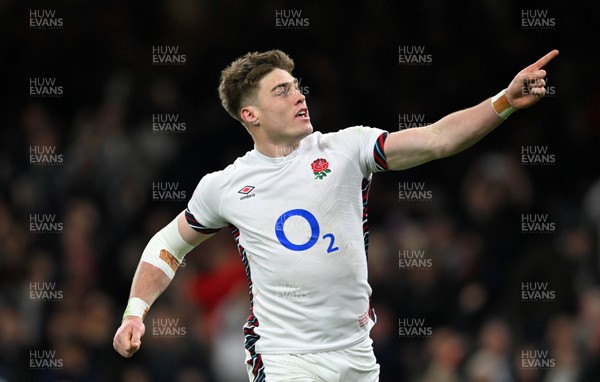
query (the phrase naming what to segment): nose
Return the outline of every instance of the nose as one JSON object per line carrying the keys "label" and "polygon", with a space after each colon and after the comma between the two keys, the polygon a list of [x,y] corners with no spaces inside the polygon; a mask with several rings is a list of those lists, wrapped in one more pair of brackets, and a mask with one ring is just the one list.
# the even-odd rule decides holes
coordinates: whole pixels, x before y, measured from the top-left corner
{"label": "nose", "polygon": [[293,93],[294,91],[294,97],[295,95],[296,99],[294,103],[297,104],[304,103],[306,98],[306,97],[301,91],[299,88],[294,88]]}

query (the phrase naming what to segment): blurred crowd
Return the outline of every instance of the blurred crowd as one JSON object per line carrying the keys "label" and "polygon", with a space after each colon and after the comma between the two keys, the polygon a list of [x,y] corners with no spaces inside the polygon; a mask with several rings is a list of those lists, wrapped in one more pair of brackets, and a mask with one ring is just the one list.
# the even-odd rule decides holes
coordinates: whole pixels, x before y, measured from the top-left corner
{"label": "blurred crowd", "polygon": [[[2,91],[0,149],[0,381],[245,382],[242,326],[250,312],[245,274],[231,234],[223,230],[191,252],[173,282],[148,313],[141,351],[127,361],[112,350],[112,339],[127,301],[132,276],[147,240],[186,206],[186,200],[157,200],[152,193],[154,185],[169,183],[190,197],[199,179],[208,172],[219,170],[253,147],[249,135],[220,107],[216,91],[221,68],[246,51],[280,48],[294,57],[316,130],[328,132],[360,123],[396,131],[400,113],[419,114],[428,122],[494,95],[522,68],[556,47],[562,54],[549,66],[549,83],[556,92],[530,110],[517,112],[496,132],[462,154],[409,170],[375,175],[369,198],[370,229],[369,274],[378,321],[372,332],[382,382],[507,382],[511,381],[578,382],[600,380],[600,167],[594,155],[600,142],[600,87],[583,64],[588,61],[586,48],[572,38],[588,28],[576,15],[598,13],[598,5],[585,1],[578,7],[551,3],[540,5],[556,18],[556,27],[549,30],[523,30],[519,25],[523,6],[518,3],[471,2],[465,9],[426,1],[409,5],[387,2],[349,7],[343,2],[312,4],[270,0],[259,6],[233,0],[219,2],[174,0],[159,3],[133,2],[0,2]],[[434,59],[430,67],[398,66],[399,45],[424,46]],[[30,97],[27,84],[31,77],[52,77],[65,88],[59,98]],[[60,29],[33,30],[27,23],[30,10],[52,8],[65,22]],[[274,10],[299,9],[310,24],[305,29],[277,30]],[[186,56],[185,65],[157,66],[152,63],[152,47],[177,46]],[[520,155],[522,146],[546,147],[556,160],[550,164],[525,166]],[[151,125],[155,114],[176,115],[187,124],[182,132],[156,132]],[[522,232],[522,215],[544,216],[555,224],[550,232]],[[428,200],[408,201],[399,199],[399,184],[418,183],[430,192]],[[51,164],[31,163],[31,147],[55,148],[61,160]],[[552,298],[528,302],[522,295],[524,284],[544,283]],[[425,267],[399,267],[401,251],[420,251],[428,261]],[[55,230],[31,230],[32,215],[56,220]],[[398,331],[406,320],[417,323],[422,335],[407,336]]]}

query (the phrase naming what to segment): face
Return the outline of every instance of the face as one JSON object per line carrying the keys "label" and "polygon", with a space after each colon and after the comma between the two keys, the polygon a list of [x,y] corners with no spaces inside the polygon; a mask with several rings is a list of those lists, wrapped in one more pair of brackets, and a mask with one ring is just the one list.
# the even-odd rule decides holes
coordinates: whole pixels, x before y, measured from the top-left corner
{"label": "face", "polygon": [[280,69],[275,69],[261,79],[255,99],[249,103],[252,105],[242,108],[242,118],[252,126],[257,126],[254,136],[260,139],[267,139],[271,143],[292,145],[312,133],[313,129],[309,115],[305,96],[300,92],[297,80],[287,71]]}

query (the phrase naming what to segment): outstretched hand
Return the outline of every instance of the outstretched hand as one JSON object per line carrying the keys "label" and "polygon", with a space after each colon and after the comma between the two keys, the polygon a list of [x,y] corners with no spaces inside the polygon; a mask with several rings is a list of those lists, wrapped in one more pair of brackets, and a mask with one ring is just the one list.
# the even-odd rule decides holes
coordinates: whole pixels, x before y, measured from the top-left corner
{"label": "outstretched hand", "polygon": [[559,50],[552,50],[533,64],[520,71],[511,82],[507,88],[505,94],[512,107],[516,109],[523,109],[531,106],[543,98],[546,92],[545,85],[546,72],[543,68],[553,59],[559,54]]}

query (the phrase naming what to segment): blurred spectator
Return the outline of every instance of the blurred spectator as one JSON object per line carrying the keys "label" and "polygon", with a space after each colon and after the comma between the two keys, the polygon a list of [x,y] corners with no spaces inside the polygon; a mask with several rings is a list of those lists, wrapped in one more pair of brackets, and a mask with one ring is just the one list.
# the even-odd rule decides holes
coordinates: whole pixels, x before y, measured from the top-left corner
{"label": "blurred spectator", "polygon": [[465,370],[466,380],[470,382],[509,382],[513,381],[512,365],[510,355],[512,344],[512,340],[510,330],[507,324],[503,321],[499,319],[492,319],[485,324],[480,332],[478,348],[468,359]]}
{"label": "blurred spectator", "polygon": [[440,327],[433,330],[433,334],[428,342],[429,363],[420,382],[458,382],[463,380],[461,369],[461,365],[466,352],[466,343],[465,339],[461,334],[450,328]]}
{"label": "blurred spectator", "polygon": [[544,378],[544,382],[575,382],[579,380],[581,365],[576,333],[576,320],[572,317],[565,315],[560,315],[553,318],[549,323],[547,327],[547,341],[550,346],[550,352],[555,360],[556,366],[550,369]]}
{"label": "blurred spectator", "polygon": [[579,309],[577,319],[576,337],[578,344],[578,348],[583,352],[582,361],[582,381],[590,381],[600,378],[600,289],[596,286],[580,292],[578,300],[579,304]]}

